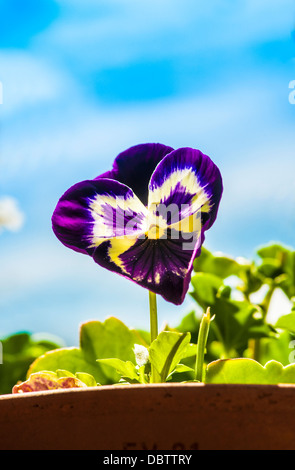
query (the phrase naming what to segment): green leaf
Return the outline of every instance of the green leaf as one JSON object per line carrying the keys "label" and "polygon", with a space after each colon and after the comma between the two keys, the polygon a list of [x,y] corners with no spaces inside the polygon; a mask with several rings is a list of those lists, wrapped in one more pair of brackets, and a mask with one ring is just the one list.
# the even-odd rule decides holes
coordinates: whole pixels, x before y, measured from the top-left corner
{"label": "green leaf", "polygon": [[194,268],[195,272],[200,272],[213,274],[223,279],[233,275],[238,275],[243,267],[243,265],[239,264],[236,260],[223,254],[213,254],[203,247],[202,248],[201,255],[194,260]]}
{"label": "green leaf", "polygon": [[265,277],[274,281],[276,285],[281,288],[290,299],[295,296],[295,252],[290,248],[288,248],[277,243],[274,243],[261,248],[257,250],[257,254],[261,259],[261,263],[258,269]]}
{"label": "green leaf", "polygon": [[190,358],[196,355],[197,351],[197,344],[193,343],[188,343],[186,347],[184,348],[181,356],[181,360],[183,359]]}
{"label": "green leaf", "polygon": [[275,325],[275,328],[284,329],[289,331],[290,332],[295,334],[295,312],[289,314],[283,315],[278,319]]}
{"label": "green leaf", "polygon": [[183,332],[181,333],[190,332],[191,334],[191,339],[192,343],[197,343],[198,333],[199,328],[200,324],[200,319],[196,317],[195,311],[191,311],[191,312],[184,316],[181,321],[179,325],[175,328],[178,332]]}
{"label": "green leaf", "polygon": [[210,333],[208,345],[213,341],[218,341],[222,343],[227,356],[234,356],[243,354],[243,350],[247,348],[248,340],[252,338],[257,338],[268,337],[274,333],[273,328],[266,324],[258,306],[254,305],[249,300],[235,300],[230,298],[230,292],[220,278],[211,274],[203,273],[197,273],[192,279],[192,283],[194,290],[191,294],[204,310],[210,305],[212,315],[215,315],[215,320]]}
{"label": "green leaf", "polygon": [[181,333],[162,331],[152,343],[149,350],[150,362],[155,367],[161,378],[161,382],[165,382],[170,373],[173,371],[183,356],[190,341],[190,333]]}
{"label": "green leaf", "polygon": [[180,363],[178,364],[177,364],[174,370],[174,372],[180,373],[189,371],[193,371],[194,373],[194,369],[193,369],[190,367]]}
{"label": "green leaf", "polygon": [[37,372],[41,370],[51,370],[64,369],[74,374],[78,372],[85,372],[93,376],[96,382],[102,385],[116,383],[120,378],[119,374],[113,369],[97,362],[97,359],[104,359],[114,357],[123,361],[135,361],[133,349],[135,343],[139,343],[140,337],[138,333],[131,330],[119,320],[111,316],[103,322],[96,321],[92,321],[82,324],[80,331],[80,348],[62,348],[39,357],[31,366],[28,373]]}
{"label": "green leaf", "polygon": [[178,364],[175,368],[170,374],[167,378],[167,382],[173,383],[178,382],[176,383],[182,382],[186,382],[192,380],[194,380],[195,373],[194,368],[188,366],[183,364]]}
{"label": "green leaf", "polygon": [[96,381],[99,382],[105,378],[96,362],[93,363],[86,361],[81,349],[72,347],[73,348],[63,348],[46,353],[34,361],[28,370],[27,377],[34,373],[44,370],[55,372],[57,370],[66,370],[74,375],[78,372],[85,372],[94,376]]}
{"label": "green leaf", "polygon": [[138,368],[138,379],[137,379],[141,384],[145,384],[149,382],[149,378],[148,380],[151,371],[150,370],[150,363],[146,363],[148,364],[143,365]]}
{"label": "green leaf", "polygon": [[76,375],[76,377],[88,387],[93,387],[98,385],[94,377],[90,374],[83,372],[78,372],[74,375]]}
{"label": "green leaf", "polygon": [[109,358],[105,359],[98,359],[97,362],[98,362],[105,365],[115,369],[122,377],[126,377],[137,381],[139,380],[139,378],[135,364],[130,361],[123,361],[119,359],[115,358]]}
{"label": "green leaf", "polygon": [[62,347],[62,341],[56,338],[43,334],[32,334],[25,332],[20,332],[1,339],[3,357],[2,358],[3,362],[0,366],[0,394],[11,393],[12,387],[19,381],[25,381],[27,371],[31,363],[38,357],[47,351]]}
{"label": "green leaf", "polygon": [[240,358],[236,359],[217,360],[209,364],[207,368],[206,379],[206,383],[241,384],[268,384],[291,383],[295,383],[295,364],[290,364],[284,367],[282,364],[274,360],[270,361],[263,366],[252,359]]}
{"label": "green leaf", "polygon": [[17,354],[22,351],[23,352],[31,346],[31,335],[28,333],[24,332],[20,332],[20,333],[10,336],[6,338],[2,339],[2,346],[5,352],[5,354]]}
{"label": "green leaf", "polygon": [[223,280],[229,277],[234,276],[241,280],[241,285],[239,288],[245,295],[247,298],[252,293],[257,291],[262,285],[261,277],[254,262],[241,257],[235,259],[221,253],[213,254],[203,247],[200,257],[196,258],[194,262],[194,268],[195,272],[210,274],[214,275]]}
{"label": "green leaf", "polygon": [[[224,300],[219,302],[215,309],[212,313],[215,313],[215,324],[217,324],[220,332],[221,332],[224,342],[228,350],[233,349],[241,351],[247,346],[249,339],[252,339],[268,337],[274,334],[273,328],[267,324],[266,324],[258,307],[247,301]],[[215,328],[213,324],[211,328]]]}
{"label": "green leaf", "polygon": [[257,253],[261,259],[275,259],[279,260],[282,264],[286,256],[290,253],[290,249],[278,243],[272,243],[265,246],[260,247],[257,251]]}
{"label": "green leaf", "polygon": [[75,377],[75,374],[72,373],[66,370],[62,369],[58,369],[57,371],[56,369],[56,374],[58,378],[63,377]]}
{"label": "green leaf", "polygon": [[220,288],[224,286],[222,279],[213,274],[203,273],[197,273],[191,278],[191,283],[194,289],[190,294],[205,311],[208,306],[213,306],[216,302],[217,294]]}
{"label": "green leaf", "polygon": [[279,260],[275,259],[267,258],[266,257],[258,268],[257,268],[259,273],[260,273],[265,277],[274,279],[278,276],[282,274],[281,264]]}
{"label": "green leaf", "polygon": [[84,323],[80,331],[80,346],[86,358],[91,362],[97,359],[115,357],[124,360],[132,360],[136,359],[132,350],[135,343],[135,336],[133,331],[128,328],[125,324],[115,317],[110,317],[105,322],[91,321]]}
{"label": "green leaf", "polygon": [[172,374],[176,373],[193,372],[194,372],[194,369],[186,365],[180,363],[178,364],[177,364],[175,368],[171,373],[169,376],[169,378]]}
{"label": "green leaf", "polygon": [[[271,360],[275,360],[283,364],[284,366],[290,364],[290,362],[294,362],[294,348],[295,343],[292,342],[292,337],[290,333],[286,330],[284,330],[271,337],[267,338],[261,338],[259,344],[259,361],[261,364],[265,364]],[[253,357],[253,350],[249,349],[244,352],[244,357]]]}

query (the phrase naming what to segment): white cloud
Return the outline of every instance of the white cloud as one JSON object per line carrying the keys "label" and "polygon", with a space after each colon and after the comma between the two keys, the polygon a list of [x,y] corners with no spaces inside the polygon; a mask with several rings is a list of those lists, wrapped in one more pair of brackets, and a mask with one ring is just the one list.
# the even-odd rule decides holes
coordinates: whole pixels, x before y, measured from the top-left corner
{"label": "white cloud", "polygon": [[20,209],[18,203],[16,199],[10,196],[0,197],[0,233],[5,229],[12,231],[18,231],[22,227],[24,220],[24,214]]}
{"label": "white cloud", "polygon": [[245,204],[266,205],[270,208],[273,204],[273,209],[282,211],[289,210],[293,208],[295,204],[295,196],[293,184],[293,177],[295,169],[294,152],[290,145],[291,139],[291,128],[290,132],[285,135],[289,140],[282,138],[281,134],[274,136],[272,141],[255,147],[249,153],[249,149],[243,149],[240,154],[240,158],[238,166],[232,165],[227,171],[227,184],[232,207],[234,208],[241,203],[242,197]]}
{"label": "white cloud", "polygon": [[5,117],[23,110],[28,110],[31,106],[42,103],[49,103],[61,97],[66,90],[68,94],[72,85],[70,79],[61,69],[56,67],[43,57],[32,53],[16,50],[2,50],[0,53],[0,61],[1,65],[0,78],[3,88],[3,103],[1,106],[1,115]]}
{"label": "white cloud", "polygon": [[75,1],[72,5],[68,0],[64,14],[45,31],[36,38],[35,44],[46,44],[52,47],[58,47],[60,52],[86,67],[97,69],[116,65],[129,63],[142,57],[156,59],[200,52],[207,55],[213,50],[234,50],[276,39],[288,38],[294,26],[295,10],[292,0],[283,0],[279,3],[274,0],[258,2],[254,0],[233,2],[229,1],[221,3],[217,0],[210,2],[196,2],[192,0],[164,0],[160,2],[155,0],[136,2],[132,0],[115,0],[97,3],[88,0],[86,3]]}
{"label": "white cloud", "polygon": [[[226,188],[223,199],[223,211],[239,211],[245,204],[247,209],[264,205],[273,206],[276,211],[281,203],[283,211],[288,211],[295,204],[292,177],[295,165],[292,152],[293,127],[278,117],[276,96],[272,94],[272,87],[277,87],[275,79],[266,86],[263,80],[257,80],[253,86],[249,83],[226,90],[220,96],[212,90],[206,95],[194,97],[162,100],[151,103],[108,109],[79,99],[73,103],[63,103],[61,107],[54,105],[51,114],[47,114],[43,121],[37,116],[18,127],[14,124],[4,125],[2,145],[2,179],[8,180],[23,173],[31,177],[46,166],[49,175],[57,170],[61,172],[66,171],[76,177],[76,172],[83,168],[81,179],[90,178],[106,170],[111,166],[113,158],[122,150],[138,143],[156,141],[175,147],[188,146],[199,148],[210,155],[222,169]],[[276,129],[266,140],[264,134],[269,133],[269,129]],[[271,114],[266,111],[271,108]]]}
{"label": "white cloud", "polygon": [[[109,166],[113,157],[126,148],[137,143],[152,141],[159,141],[175,147],[186,146],[198,147],[206,153],[207,149],[218,149],[219,158],[228,157],[228,151],[223,147],[233,143],[243,131],[243,127],[251,120],[254,112],[257,120],[259,113],[263,115],[271,97],[264,84],[255,82],[256,88],[251,88],[251,84],[243,85],[236,84],[235,88],[225,89],[222,95],[211,89],[206,95],[164,99],[146,103],[107,108],[97,103],[93,104],[90,100],[83,100],[77,94],[74,102],[53,103],[51,111],[46,114],[43,121],[39,115],[31,115],[27,123],[22,121],[20,126],[4,123],[4,135],[2,143],[2,152],[3,169],[19,172],[31,167],[37,170],[40,165],[48,164],[52,166],[58,163],[64,164],[78,160],[85,162],[105,160]],[[207,148],[202,147],[206,141]]]}

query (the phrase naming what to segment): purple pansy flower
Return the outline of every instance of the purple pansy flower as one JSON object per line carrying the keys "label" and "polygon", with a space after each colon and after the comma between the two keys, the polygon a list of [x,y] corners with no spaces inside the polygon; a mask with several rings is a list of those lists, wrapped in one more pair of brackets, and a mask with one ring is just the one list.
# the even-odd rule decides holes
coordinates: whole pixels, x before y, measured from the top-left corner
{"label": "purple pansy flower", "polygon": [[209,157],[197,150],[189,148],[181,148],[176,150],[161,144],[143,144],[132,147],[118,155],[113,164],[113,169],[91,180],[83,181],[71,187],[60,199],[52,216],[53,230],[58,239],[65,245],[74,250],[91,256],[97,264],[109,270],[113,271],[158,294],[174,304],[181,304],[188,290],[194,258],[200,255],[205,231],[209,229],[215,221],[222,193],[222,178],[219,170]]}

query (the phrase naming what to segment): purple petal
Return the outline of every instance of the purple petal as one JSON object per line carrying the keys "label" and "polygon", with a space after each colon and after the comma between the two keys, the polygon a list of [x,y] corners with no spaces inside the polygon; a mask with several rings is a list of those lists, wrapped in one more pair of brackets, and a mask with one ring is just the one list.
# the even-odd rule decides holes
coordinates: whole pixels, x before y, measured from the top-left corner
{"label": "purple petal", "polygon": [[151,178],[149,186],[149,207],[157,205],[161,205],[165,208],[170,207],[174,208],[174,217],[176,217],[176,222],[199,211],[201,212],[203,229],[206,230],[211,227],[216,218],[223,188],[221,175],[218,168],[209,157],[199,151],[189,148],[182,148],[174,151],[169,154],[160,162]]}
{"label": "purple petal", "polygon": [[106,178],[116,180],[131,188],[145,206],[148,201],[148,189],[149,181],[153,172],[160,161],[173,150],[173,148],[160,144],[141,144],[132,147],[119,154],[116,158],[113,165],[113,169],[99,176],[94,179]]}
{"label": "purple petal", "polygon": [[183,244],[188,242],[181,237],[174,240],[170,233],[167,239],[160,239],[152,240],[145,237],[138,237],[124,247],[121,240],[113,239],[99,245],[95,250],[93,254],[94,261],[103,267],[109,270],[114,271],[141,286],[162,296],[168,301],[178,305],[182,303],[189,286],[192,263],[196,253],[200,251],[200,247],[203,240],[203,235],[191,244],[189,249],[183,249]]}
{"label": "purple petal", "polygon": [[91,255],[97,245],[110,238],[116,237],[133,236],[143,231],[142,225],[145,223],[146,209],[134,194],[130,188],[114,180],[103,179],[99,180],[88,180],[77,184],[70,188],[60,199],[53,214],[52,219],[53,230],[58,239],[65,245],[74,250],[82,253]]}

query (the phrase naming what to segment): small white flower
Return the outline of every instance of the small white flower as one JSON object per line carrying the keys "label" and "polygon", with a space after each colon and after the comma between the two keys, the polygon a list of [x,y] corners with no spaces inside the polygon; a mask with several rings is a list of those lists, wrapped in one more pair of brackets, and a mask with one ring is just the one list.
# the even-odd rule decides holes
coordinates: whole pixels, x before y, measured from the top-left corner
{"label": "small white flower", "polygon": [[11,197],[2,197],[0,200],[0,233],[4,229],[15,231],[19,230],[23,224],[24,218],[24,214],[21,212],[15,199]]}
{"label": "small white flower", "polygon": [[141,345],[135,343],[133,351],[135,351],[134,352],[137,365],[140,367],[144,365],[148,362],[149,358],[149,352],[147,348]]}

